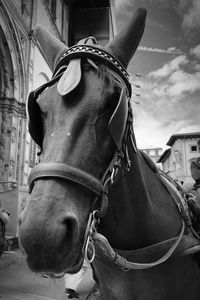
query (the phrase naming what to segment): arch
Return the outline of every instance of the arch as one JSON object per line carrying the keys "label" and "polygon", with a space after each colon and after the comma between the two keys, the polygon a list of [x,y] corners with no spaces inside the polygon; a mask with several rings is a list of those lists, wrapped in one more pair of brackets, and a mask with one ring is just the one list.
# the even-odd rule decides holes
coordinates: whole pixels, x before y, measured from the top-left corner
{"label": "arch", "polygon": [[13,97],[14,95],[14,74],[12,60],[10,53],[9,47],[5,36],[1,26],[0,27],[0,38],[1,42],[0,47],[0,92],[1,98],[4,97]]}
{"label": "arch", "polygon": [[[3,40],[5,41],[6,49],[6,53],[9,57],[8,63],[12,64],[12,68],[13,76],[9,78],[13,87],[13,91],[8,97],[13,98],[18,102],[17,106],[20,103],[25,102],[26,92],[25,94],[26,88],[26,79],[27,73],[26,75],[25,58],[25,54],[22,48],[22,35],[21,28],[15,22],[11,17],[11,15],[7,9],[3,4],[0,8],[0,27],[3,34]],[[24,108],[23,110],[22,106],[18,111],[18,115],[22,110],[24,114],[20,117],[25,118]],[[5,51],[4,44],[3,46]]]}
{"label": "arch", "polygon": [[[19,51],[20,47],[18,40],[17,31],[13,22],[3,4],[0,8],[0,41],[1,39],[0,48],[0,180],[4,181],[17,179],[20,161],[17,154],[21,144],[21,140],[20,136],[23,136],[21,125],[26,119],[25,109],[24,84],[25,80],[22,57],[24,55]],[[24,118],[24,121],[20,120]]]}

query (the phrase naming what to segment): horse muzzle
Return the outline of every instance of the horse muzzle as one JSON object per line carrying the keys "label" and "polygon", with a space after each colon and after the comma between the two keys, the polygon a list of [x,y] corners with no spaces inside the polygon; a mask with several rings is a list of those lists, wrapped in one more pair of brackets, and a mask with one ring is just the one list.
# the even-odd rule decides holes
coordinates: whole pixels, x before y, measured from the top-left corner
{"label": "horse muzzle", "polygon": [[[73,213],[64,211],[59,215],[55,215],[53,218],[47,217],[49,212],[41,213],[40,214],[29,207],[29,209],[23,211],[20,217],[19,224],[19,235],[20,243],[26,255],[28,265],[32,271],[39,272],[50,272],[57,273],[69,268],[77,262],[75,261],[80,261],[79,257],[81,253],[80,228],[77,216]],[[31,202],[28,206],[32,206]]]}

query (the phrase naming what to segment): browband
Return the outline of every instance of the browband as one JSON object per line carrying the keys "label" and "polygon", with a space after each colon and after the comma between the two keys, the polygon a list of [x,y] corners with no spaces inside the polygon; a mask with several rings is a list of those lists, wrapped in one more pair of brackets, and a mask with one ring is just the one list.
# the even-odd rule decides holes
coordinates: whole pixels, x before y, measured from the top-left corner
{"label": "browband", "polygon": [[85,44],[81,45],[77,45],[73,46],[66,50],[66,51],[61,57],[54,71],[53,76],[53,77],[57,75],[57,71],[65,64],[68,64],[71,59],[78,58],[89,58],[101,61],[105,64],[105,63],[114,71],[119,74],[125,83],[127,87],[129,94],[130,98],[132,92],[131,85],[129,81],[130,76],[126,69],[123,66],[117,59],[104,49],[89,45],[83,45]]}

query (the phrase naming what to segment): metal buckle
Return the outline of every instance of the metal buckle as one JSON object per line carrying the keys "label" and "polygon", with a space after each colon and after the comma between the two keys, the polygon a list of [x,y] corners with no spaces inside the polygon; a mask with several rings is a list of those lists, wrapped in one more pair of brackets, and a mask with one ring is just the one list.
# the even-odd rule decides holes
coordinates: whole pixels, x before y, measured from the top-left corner
{"label": "metal buckle", "polygon": [[114,178],[116,170],[115,167],[113,167],[112,172],[110,178],[110,183],[113,184],[114,182]]}
{"label": "metal buckle", "polygon": [[97,211],[96,209],[95,211],[91,212],[89,216],[88,221],[87,227],[85,233],[85,237],[82,252],[84,257],[87,262],[91,264],[93,261],[95,257],[95,248],[93,238],[92,236],[95,231],[96,233],[96,224],[98,220],[96,219],[95,215]]}

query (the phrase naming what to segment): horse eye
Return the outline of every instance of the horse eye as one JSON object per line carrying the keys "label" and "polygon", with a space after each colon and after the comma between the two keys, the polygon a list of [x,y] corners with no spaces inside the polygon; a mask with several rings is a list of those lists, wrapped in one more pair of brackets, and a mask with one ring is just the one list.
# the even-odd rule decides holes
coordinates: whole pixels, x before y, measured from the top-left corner
{"label": "horse eye", "polygon": [[112,95],[107,99],[106,100],[104,108],[104,112],[106,110],[107,112],[107,110],[111,111],[115,109],[116,105],[117,102],[119,98],[119,94],[117,93],[115,93]]}
{"label": "horse eye", "polygon": [[111,101],[113,106],[116,106],[117,103],[119,98],[119,93],[115,92],[117,93],[114,93],[111,97],[110,101]]}

